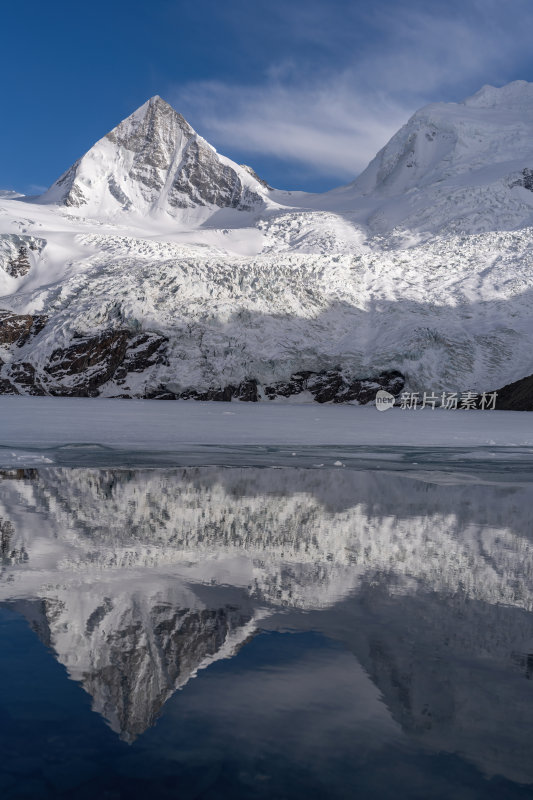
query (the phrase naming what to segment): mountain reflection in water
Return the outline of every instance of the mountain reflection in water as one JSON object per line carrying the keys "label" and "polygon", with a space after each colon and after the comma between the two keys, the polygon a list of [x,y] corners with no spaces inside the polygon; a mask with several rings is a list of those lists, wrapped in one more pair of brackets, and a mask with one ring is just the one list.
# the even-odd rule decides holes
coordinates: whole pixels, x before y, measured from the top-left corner
{"label": "mountain reflection in water", "polygon": [[[522,797],[533,780],[533,681],[533,485],[438,482],[378,471],[230,468],[213,467],[170,470],[47,469],[4,472],[0,484],[0,604],[24,617],[40,640],[91,697],[91,705],[125,744],[145,749],[136,757],[135,770],[155,745],[162,751],[186,717],[210,726],[195,749],[195,759],[210,760],[209,749],[233,742],[234,773],[258,789],[268,764],[250,778],[247,764],[236,763],[240,746],[273,762],[282,750],[296,771],[337,770],[338,786],[328,781],[323,796],[347,796],[344,756],[360,771],[388,747],[403,749],[403,764],[412,763],[413,752],[457,758],[486,787],[503,780],[508,797]],[[451,797],[463,784],[427,788],[419,774],[412,796]],[[41,796],[63,796],[38,766]],[[294,729],[273,722],[291,716]],[[390,796],[372,783],[373,797]]]}

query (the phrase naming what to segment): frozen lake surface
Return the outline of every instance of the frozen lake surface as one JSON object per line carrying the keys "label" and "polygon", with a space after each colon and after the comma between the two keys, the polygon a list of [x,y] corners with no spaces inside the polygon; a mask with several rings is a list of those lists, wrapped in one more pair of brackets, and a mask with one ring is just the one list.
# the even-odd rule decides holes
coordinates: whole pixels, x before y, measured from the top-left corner
{"label": "frozen lake surface", "polygon": [[61,398],[0,397],[0,466],[27,466],[40,463],[105,466],[207,465],[211,464],[314,467],[386,465],[399,468],[435,465],[463,469],[478,463],[485,471],[497,463],[512,471],[529,469],[533,462],[533,415],[526,412],[418,410],[410,411],[397,409],[381,412],[370,406],[277,403],[222,403],[214,402]]}

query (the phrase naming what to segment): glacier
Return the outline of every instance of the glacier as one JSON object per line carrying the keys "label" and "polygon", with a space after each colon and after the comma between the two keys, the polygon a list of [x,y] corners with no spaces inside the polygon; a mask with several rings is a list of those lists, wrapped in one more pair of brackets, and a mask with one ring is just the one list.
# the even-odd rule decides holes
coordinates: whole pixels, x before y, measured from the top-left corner
{"label": "glacier", "polygon": [[[272,189],[249,168],[221,156],[159,97],[151,99],[97,143],[39,198],[0,195],[0,308],[28,330],[19,338],[0,333],[0,392],[14,394],[62,394],[105,397],[212,396],[251,398],[245,388],[254,385],[253,399],[267,400],[265,389],[303,371],[315,375],[342,375],[344,380],[378,380],[383,374],[399,373],[411,391],[492,391],[533,373],[533,331],[530,320],[533,229],[533,84],[517,81],[501,88],[487,87],[461,103],[436,103],[419,110],[379,153],[362,174],[349,185],[320,195]],[[242,387],[237,391],[224,394],[224,387]]]}

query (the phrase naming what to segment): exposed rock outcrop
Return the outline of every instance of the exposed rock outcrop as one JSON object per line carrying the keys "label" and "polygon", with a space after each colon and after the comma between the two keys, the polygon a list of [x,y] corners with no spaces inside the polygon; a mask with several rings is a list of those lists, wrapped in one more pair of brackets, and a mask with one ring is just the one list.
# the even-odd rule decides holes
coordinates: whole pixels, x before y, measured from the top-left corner
{"label": "exposed rock outcrop", "polygon": [[97,396],[102,385],[113,379],[118,383],[124,383],[129,372],[141,372],[157,363],[164,363],[164,351],[167,341],[166,337],[150,332],[135,334],[125,329],[105,331],[96,336],[90,337],[78,336],[79,341],[64,349],[58,349],[53,352],[45,371],[54,382],[47,387],[50,394],[72,396]]}
{"label": "exposed rock outcrop", "polygon": [[[112,329],[103,331],[93,336],[75,333],[71,344],[63,348],[55,348],[42,369],[25,358],[18,361],[16,348],[21,348],[33,337],[37,336],[46,325],[47,319],[44,315],[18,315],[8,311],[0,311],[0,344],[11,350],[12,360],[6,363],[0,358],[0,394],[19,394],[69,396],[98,396],[100,387],[112,379],[120,385],[125,383],[129,373],[141,373],[150,367],[165,362],[166,337],[152,332],[135,333],[127,329]],[[124,396],[131,396],[125,389]]]}
{"label": "exposed rock outcrop", "polygon": [[165,363],[164,352],[164,348],[168,340],[162,335],[151,332],[144,332],[129,339],[124,359],[115,373],[114,378],[118,383],[123,382],[129,372],[141,373],[150,366],[160,363]]}
{"label": "exposed rock outcrop", "polygon": [[21,348],[31,336],[36,336],[43,328],[47,321],[47,317],[43,315],[18,315],[9,311],[0,311],[0,345],[10,345],[15,344]]}
{"label": "exposed rock outcrop", "polygon": [[[383,372],[377,376],[354,379],[339,368],[321,372],[305,371],[293,373],[288,381],[280,382],[264,387],[263,391],[265,399],[287,398],[305,393],[310,393],[315,401],[321,403],[333,402],[331,403],[355,402],[363,404],[373,401],[378,390],[383,389],[398,397],[406,381],[401,373],[394,370]],[[229,401],[233,399],[256,402],[261,399],[261,389],[256,379],[247,379],[239,384],[216,388],[211,388],[202,391],[191,388],[174,395],[175,398],[200,400]],[[164,387],[160,387],[160,392],[164,392]],[[161,393],[153,396],[161,397]]]}
{"label": "exposed rock outcrop", "polygon": [[38,255],[45,246],[46,241],[35,236],[8,233],[4,234],[0,234],[0,267],[8,274],[12,277],[17,278],[22,277],[28,273],[32,266],[32,260],[30,256],[30,251]]}
{"label": "exposed rock outcrop", "polygon": [[19,391],[8,378],[0,378],[0,394],[17,395],[21,393]]}
{"label": "exposed rock outcrop", "polygon": [[287,397],[307,391],[313,395],[315,401],[322,403],[329,402],[338,403],[355,401],[362,404],[366,404],[374,399],[377,391],[382,388],[397,397],[402,390],[405,383],[404,377],[400,372],[393,370],[384,372],[375,377],[368,377],[356,379],[345,374],[340,367],[333,370],[317,372],[304,371],[293,374],[288,382],[279,382],[265,388],[265,394],[270,400],[280,396]]}
{"label": "exposed rock outcrop", "polygon": [[31,267],[27,249],[23,244],[19,248],[17,256],[9,260],[7,270],[12,277],[20,277],[28,273]]}
{"label": "exposed rock outcrop", "polygon": [[54,385],[50,386],[50,394],[81,396],[92,396],[98,394],[97,388],[112,378],[119,365],[124,361],[128,340],[128,332],[121,330],[111,330],[91,338],[80,338],[80,342],[65,349],[57,349],[52,353],[49,364],[45,367],[45,371],[49,374],[54,381]]}
{"label": "exposed rock outcrop", "polygon": [[530,191],[533,191],[533,169],[527,168],[522,169],[522,177],[518,179],[511,184],[511,188],[517,186],[522,187]]}
{"label": "exposed rock outcrop", "polygon": [[248,379],[237,385],[229,385],[223,388],[211,388],[204,391],[198,391],[195,389],[188,389],[175,396],[181,399],[193,399],[203,401],[211,400],[218,401],[230,401],[234,399],[245,401],[257,402],[259,400],[258,387],[258,382],[254,379]]}
{"label": "exposed rock outcrop", "polygon": [[533,375],[530,375],[503,387],[497,391],[496,408],[500,410],[533,411]]}
{"label": "exposed rock outcrop", "polygon": [[44,395],[46,392],[37,374],[35,367],[30,362],[15,362],[10,366],[9,373],[13,380],[20,388],[23,393],[27,393],[31,395]]}
{"label": "exposed rock outcrop", "polygon": [[[3,310],[0,314],[0,344],[11,350],[11,360],[4,363],[0,358],[0,394],[22,394],[85,397],[95,397],[103,393],[107,396],[127,398],[140,397],[151,399],[191,399],[203,401],[226,401],[237,400],[252,402],[309,394],[319,403],[355,402],[364,404],[374,400],[377,390],[384,389],[397,397],[406,383],[402,374],[396,370],[385,371],[375,376],[356,378],[340,367],[331,370],[295,372],[286,380],[262,387],[256,377],[248,377],[240,382],[222,386],[177,388],[175,384],[163,383],[143,374],[157,365],[168,364],[167,355],[168,338],[160,333],[150,331],[134,332],[126,328],[110,328],[93,335],[74,333],[68,346],[55,348],[42,366],[31,362],[31,355],[18,357],[17,350],[42,331],[48,321],[44,315],[19,315]],[[131,378],[137,373],[142,379],[131,384]]]}

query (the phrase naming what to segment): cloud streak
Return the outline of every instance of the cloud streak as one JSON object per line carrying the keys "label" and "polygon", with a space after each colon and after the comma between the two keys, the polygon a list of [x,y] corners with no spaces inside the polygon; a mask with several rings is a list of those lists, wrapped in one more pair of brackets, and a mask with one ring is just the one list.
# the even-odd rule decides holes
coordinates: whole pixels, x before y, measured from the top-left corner
{"label": "cloud streak", "polygon": [[299,2],[276,5],[270,23],[283,26],[284,40],[316,45],[316,59],[309,55],[309,47],[278,51],[255,86],[245,82],[197,81],[170,90],[169,99],[209,141],[222,151],[237,157],[260,155],[293,165],[298,164],[311,175],[331,177],[333,181],[349,181],[358,173],[419,106],[441,100],[460,100],[490,82],[500,85],[521,75],[516,73],[528,54],[533,8],[526,0],[510,0],[504,4],[491,0],[469,0],[461,5],[455,0],[422,4],[416,0],[400,3],[387,1],[367,7],[352,3],[333,2],[333,13],[327,14],[324,3],[315,1],[306,4],[307,15]]}
{"label": "cloud streak", "polygon": [[189,110],[191,118],[200,121],[200,132],[222,149],[229,147],[237,148],[245,154],[263,154],[282,161],[299,162],[318,175],[328,175],[348,180],[364,167],[377,150],[408,117],[407,109],[396,106],[388,99],[358,97],[348,85],[337,78],[330,83],[324,82],[315,87],[287,87],[275,80],[259,87],[229,86],[215,82],[197,83],[182,90],[174,101],[175,107]]}

